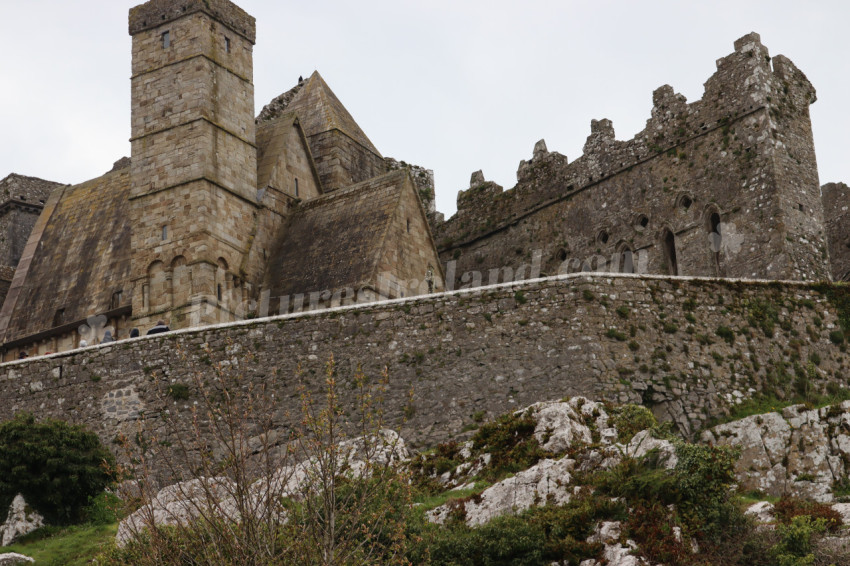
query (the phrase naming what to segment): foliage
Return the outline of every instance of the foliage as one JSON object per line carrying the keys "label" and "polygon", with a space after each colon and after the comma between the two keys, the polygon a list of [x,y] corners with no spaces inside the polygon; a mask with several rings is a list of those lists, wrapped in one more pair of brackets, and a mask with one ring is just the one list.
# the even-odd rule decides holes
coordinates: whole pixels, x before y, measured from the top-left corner
{"label": "foliage", "polygon": [[114,469],[115,461],[113,456],[102,444],[97,436],[81,427],[56,420],[48,419],[38,422],[33,415],[23,413],[0,425],[0,508],[7,508],[16,494],[22,494],[27,503],[42,514],[48,523],[67,524],[80,521],[83,517],[83,509],[91,497],[103,491],[111,481],[110,472]]}
{"label": "foliage", "polygon": [[826,529],[826,521],[822,519],[816,519],[806,515],[801,515],[793,518],[789,524],[777,526],[781,541],[771,549],[771,553],[775,557],[777,566],[809,566],[814,564],[815,558],[813,552],[813,537],[817,534],[823,533]]}
{"label": "foliage", "polygon": [[585,542],[600,520],[625,520],[627,513],[624,503],[584,492],[565,505],[536,507],[517,515],[502,516],[478,527],[471,528],[462,523],[445,527],[430,525],[425,529],[420,547],[429,548],[431,564],[435,566],[527,566],[545,566],[557,561],[577,566],[583,560],[600,558],[603,546],[599,543]]}
{"label": "foliage", "polygon": [[814,519],[823,521],[823,525],[826,530],[833,531],[837,531],[842,524],[842,519],[840,514],[828,505],[814,501],[788,496],[784,496],[774,505],[774,511],[778,519],[785,524],[791,524],[796,517],[803,516],[808,516]]}
{"label": "foliage", "polygon": [[[729,489],[734,482],[734,463],[738,454],[729,448],[698,445],[678,442],[676,448],[678,462],[675,468],[668,470],[660,466],[659,454],[651,451],[646,457],[638,459],[626,457],[612,469],[598,473],[593,481],[601,493],[625,499],[634,510],[627,524],[627,531],[638,542],[643,553],[651,560],[671,565],[688,564],[687,537],[695,539],[708,550],[726,546],[728,536],[735,533],[735,526],[743,525],[745,521],[740,511],[731,501]],[[681,527],[685,537],[679,541],[674,535],[673,527]]]}
{"label": "foliage", "polygon": [[[176,413],[165,421],[171,428],[162,438],[147,430],[132,458],[140,487],[152,485],[151,461],[167,466],[175,480],[193,480],[196,489],[191,497],[183,494],[192,519],[168,527],[155,522],[151,506],[142,506],[144,526],[123,549],[111,548],[100,557],[101,564],[177,565],[230,564],[309,564],[341,566],[367,564],[404,565],[418,534],[410,481],[396,472],[388,458],[378,458],[378,450],[395,451],[382,434],[382,410],[381,404],[388,377],[385,371],[379,384],[367,387],[367,378],[359,370],[350,381],[356,401],[344,410],[337,395],[337,373],[332,357],[327,364],[325,378],[316,398],[301,375],[301,425],[287,436],[274,430],[274,380],[279,372],[259,385],[252,385],[229,363],[203,364],[199,370],[185,355],[183,359],[193,370],[192,390],[200,401],[190,409],[190,420]],[[155,490],[148,488],[138,494],[143,503],[150,502]],[[350,451],[357,450],[358,468],[350,467]],[[349,410],[358,417],[347,423],[342,416]],[[166,439],[170,450],[158,450]]]}
{"label": "foliage", "polygon": [[92,557],[99,553],[103,547],[107,547],[113,543],[117,528],[117,524],[94,525],[90,524],[59,527],[53,526],[44,527],[20,539],[8,547],[0,547],[0,554],[8,552],[14,552],[32,557],[38,565],[51,566],[82,566],[91,564]]}
{"label": "foliage", "polygon": [[611,424],[618,430],[618,442],[623,443],[627,443],[637,433],[641,431],[654,428],[658,426],[657,420],[652,412],[644,406],[632,404],[626,404],[622,405],[605,407],[611,418]]}
{"label": "foliage", "polygon": [[491,454],[491,463],[482,474],[482,479],[493,481],[500,479],[508,474],[527,469],[542,459],[553,455],[542,449],[534,434],[537,423],[535,418],[529,410],[518,414],[509,414],[499,417],[496,421],[483,425],[472,438],[473,450],[478,453],[486,452]]}

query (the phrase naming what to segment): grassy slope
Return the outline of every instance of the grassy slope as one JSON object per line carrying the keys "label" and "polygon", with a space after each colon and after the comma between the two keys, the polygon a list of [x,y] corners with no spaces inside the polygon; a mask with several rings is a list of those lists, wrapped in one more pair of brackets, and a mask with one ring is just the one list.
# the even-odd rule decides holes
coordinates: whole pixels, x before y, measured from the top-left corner
{"label": "grassy slope", "polygon": [[47,527],[33,533],[8,547],[0,547],[0,553],[14,552],[32,557],[39,566],[81,566],[87,564],[103,548],[114,540],[118,525],[114,523],[109,525],[84,525],[61,528]]}

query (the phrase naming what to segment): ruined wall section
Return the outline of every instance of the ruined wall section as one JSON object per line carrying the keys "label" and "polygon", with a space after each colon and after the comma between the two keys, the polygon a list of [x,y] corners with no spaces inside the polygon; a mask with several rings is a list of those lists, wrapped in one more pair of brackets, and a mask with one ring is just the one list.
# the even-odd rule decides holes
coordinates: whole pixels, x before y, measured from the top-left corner
{"label": "ruined wall section", "polygon": [[[324,365],[332,353],[337,363],[340,391],[345,391],[358,366],[374,378],[388,368],[387,422],[418,448],[465,435],[477,422],[538,401],[576,395],[603,400],[643,403],[687,435],[693,435],[712,417],[725,414],[729,408],[761,392],[787,396],[797,388],[821,392],[845,385],[850,364],[837,318],[849,315],[836,309],[847,300],[845,288],[809,284],[767,283],[627,276],[605,277],[576,275],[362,306],[245,322],[138,339],[0,366],[0,420],[26,409],[40,416],[67,419],[93,428],[110,447],[118,432],[135,433],[138,425],[161,429],[160,415],[166,410],[179,419],[190,419],[198,393],[191,377],[194,371],[208,372],[221,360],[250,382],[274,383],[280,404],[273,421],[283,429],[298,412],[298,367],[307,386],[318,390],[324,382]],[[190,398],[179,401],[162,394],[172,384],[187,385]]]}
{"label": "ruined wall section", "polygon": [[63,185],[37,178],[14,174],[10,174],[0,182],[0,266],[7,266],[14,270],[20,259],[30,234],[52,190]]}
{"label": "ruined wall section", "polygon": [[[520,164],[517,187],[505,192],[474,177],[470,190],[458,194],[458,213],[435,230],[442,261],[457,260],[458,285],[463,273],[499,268],[527,261],[535,249],[543,252],[544,274],[596,269],[621,251],[642,252],[643,267],[651,273],[786,279],[827,279],[823,235],[817,236],[818,204],[807,197],[803,203],[811,219],[806,223],[792,211],[790,194],[799,186],[809,196],[816,176],[806,102],[812,87],[786,58],[776,57],[775,70],[756,33],[735,41],[735,52],[717,62],[718,71],[706,82],[704,98],[691,104],[667,85],[653,92],[653,111],[646,128],[630,141],[617,141],[610,120],[593,121],[583,156],[573,162],[538,143],[531,160]],[[775,157],[780,136],[801,163]],[[669,232],[676,252],[675,267],[663,244]],[[796,238],[788,234],[787,215],[794,216]],[[783,121],[774,117],[781,106],[786,117]],[[789,76],[794,84],[785,89]],[[716,239],[718,225],[723,233]]]}
{"label": "ruined wall section", "polygon": [[332,129],[309,136],[309,144],[324,191],[329,192],[350,186],[370,179],[379,176],[387,171],[383,158],[344,132],[338,129]]}
{"label": "ruined wall section", "polygon": [[822,188],[822,200],[825,217],[825,223],[833,281],[850,281],[850,187],[843,183],[827,183]]}

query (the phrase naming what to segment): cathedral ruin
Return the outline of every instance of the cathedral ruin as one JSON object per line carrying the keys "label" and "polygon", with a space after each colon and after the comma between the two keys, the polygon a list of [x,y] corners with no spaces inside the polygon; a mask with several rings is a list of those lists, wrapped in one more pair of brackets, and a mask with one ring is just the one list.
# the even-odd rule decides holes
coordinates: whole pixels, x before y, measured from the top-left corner
{"label": "cathedral ruin", "polygon": [[173,330],[259,316],[381,300],[576,271],[600,271],[804,281],[850,278],[850,218],[846,218],[847,186],[838,183],[820,187],[809,113],[816,89],[786,56],[771,56],[755,32],[739,39],[705,84],[703,99],[689,103],[667,85],[655,90],[646,128],[629,141],[617,141],[610,120],[594,121],[582,155],[573,161],[538,142],[531,159],[520,163],[517,185],[508,191],[474,173],[469,189],[458,194],[458,212],[446,221],[434,209],[433,172],[382,156],[317,71],[271,102],[255,117],[252,56],[255,39],[255,19],[228,0],[151,0],[130,10],[129,27],[132,43],[130,158],[120,159],[106,175],[72,187],[13,174],[3,180],[0,257],[0,330],[4,359],[66,350],[97,342],[107,326],[120,338],[164,320]]}

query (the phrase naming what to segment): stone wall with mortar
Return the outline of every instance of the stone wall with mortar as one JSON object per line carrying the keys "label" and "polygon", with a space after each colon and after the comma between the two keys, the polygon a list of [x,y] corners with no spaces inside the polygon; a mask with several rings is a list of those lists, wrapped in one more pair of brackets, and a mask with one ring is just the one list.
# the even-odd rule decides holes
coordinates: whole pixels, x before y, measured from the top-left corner
{"label": "stone wall with mortar", "polygon": [[[815,99],[814,87],[785,56],[771,57],[755,33],[735,41],[735,52],[717,61],[717,72],[708,79],[702,99],[689,103],[666,84],[653,93],[653,109],[645,129],[630,140],[618,141],[610,120],[594,120],[582,156],[572,162],[538,142],[532,160],[520,163],[517,186],[507,191],[474,173],[469,189],[458,194],[458,213],[436,228],[435,235],[443,261],[458,260],[458,277],[469,271],[500,268],[526,262],[535,249],[542,252],[544,273],[551,275],[582,270],[584,262],[593,261],[592,272],[618,254],[644,252],[647,273],[794,280],[829,279],[829,262],[824,233],[823,217],[808,107]],[[675,261],[666,249],[675,248]]]}
{"label": "stone wall with mortar", "polygon": [[[161,430],[163,414],[186,420],[200,399],[191,372],[211,373],[213,365],[223,363],[250,382],[273,385],[278,400],[273,417],[275,427],[287,428],[298,413],[298,370],[307,387],[318,390],[323,384],[325,362],[334,355],[341,391],[348,392],[358,366],[374,379],[387,367],[390,387],[385,396],[388,422],[417,448],[467,435],[479,422],[538,401],[582,394],[593,399],[645,404],[687,436],[696,434],[711,418],[725,414],[734,405],[764,390],[784,397],[803,385],[821,391],[846,384],[850,363],[838,319],[850,320],[850,296],[844,286],[631,276],[574,275],[265,319],[147,337],[0,365],[0,419],[4,420],[23,410],[87,425],[110,444],[119,432],[134,433],[140,422]],[[163,393],[174,384],[187,386],[189,398],[176,400]]]}
{"label": "stone wall with mortar", "polygon": [[822,186],[822,195],[824,207],[825,224],[831,262],[833,281],[847,281],[850,277],[850,187],[843,183],[828,183]]}

